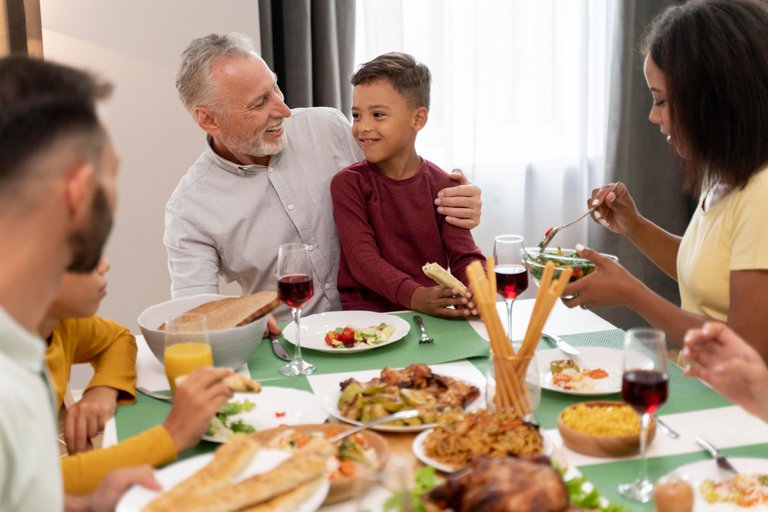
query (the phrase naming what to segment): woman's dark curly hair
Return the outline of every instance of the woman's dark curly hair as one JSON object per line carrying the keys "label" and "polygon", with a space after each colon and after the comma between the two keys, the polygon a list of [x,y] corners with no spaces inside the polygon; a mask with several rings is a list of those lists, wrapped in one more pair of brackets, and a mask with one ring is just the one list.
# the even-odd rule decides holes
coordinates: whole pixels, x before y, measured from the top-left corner
{"label": "woman's dark curly hair", "polygon": [[752,176],[768,162],[768,5],[760,0],[694,0],[684,4],[666,9],[650,25],[640,52],[649,57],[665,73],[667,98],[674,139],[684,150],[685,183],[688,190],[697,191],[706,182],[717,180],[742,189]]}

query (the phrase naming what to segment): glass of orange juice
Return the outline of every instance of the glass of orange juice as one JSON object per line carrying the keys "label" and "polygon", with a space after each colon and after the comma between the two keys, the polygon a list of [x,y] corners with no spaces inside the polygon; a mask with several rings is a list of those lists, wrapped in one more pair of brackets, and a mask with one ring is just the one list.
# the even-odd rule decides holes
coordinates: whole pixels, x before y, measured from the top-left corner
{"label": "glass of orange juice", "polygon": [[200,314],[188,313],[166,323],[165,336],[164,361],[165,371],[170,385],[171,391],[175,392],[177,378],[190,374],[200,367],[213,366],[213,358],[208,336],[206,317]]}

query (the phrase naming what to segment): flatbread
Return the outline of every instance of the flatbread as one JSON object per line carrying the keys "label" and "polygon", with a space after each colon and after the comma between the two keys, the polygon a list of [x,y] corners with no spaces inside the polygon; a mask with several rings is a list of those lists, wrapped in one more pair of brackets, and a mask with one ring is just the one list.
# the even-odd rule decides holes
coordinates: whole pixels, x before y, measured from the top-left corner
{"label": "flatbread", "polygon": [[253,459],[254,455],[260,447],[260,443],[252,437],[246,436],[238,436],[217,449],[212,460],[204,467],[157,498],[144,507],[143,512],[161,512],[179,510],[179,501],[190,498],[196,499],[200,496],[216,492],[229,486]]}
{"label": "flatbread", "polygon": [[325,477],[328,459],[333,456],[335,449],[329,442],[320,439],[309,442],[290,457],[268,472],[250,477],[215,493],[207,493],[201,496],[192,496],[180,499],[175,504],[177,510],[188,512],[229,512],[238,511],[245,507],[263,503],[320,477]]}
{"label": "flatbread", "polygon": [[464,296],[467,291],[467,287],[453,275],[437,263],[432,262],[424,265],[422,269],[425,275],[444,288],[451,289],[456,289],[460,296]]}

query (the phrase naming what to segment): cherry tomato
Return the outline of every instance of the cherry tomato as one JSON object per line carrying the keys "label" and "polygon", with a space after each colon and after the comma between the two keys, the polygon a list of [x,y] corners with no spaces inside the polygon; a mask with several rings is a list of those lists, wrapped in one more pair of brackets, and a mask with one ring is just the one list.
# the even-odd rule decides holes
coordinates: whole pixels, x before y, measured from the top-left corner
{"label": "cherry tomato", "polygon": [[355,339],[355,330],[349,327],[345,327],[338,336],[338,340],[342,342],[345,345],[350,345],[354,343]]}

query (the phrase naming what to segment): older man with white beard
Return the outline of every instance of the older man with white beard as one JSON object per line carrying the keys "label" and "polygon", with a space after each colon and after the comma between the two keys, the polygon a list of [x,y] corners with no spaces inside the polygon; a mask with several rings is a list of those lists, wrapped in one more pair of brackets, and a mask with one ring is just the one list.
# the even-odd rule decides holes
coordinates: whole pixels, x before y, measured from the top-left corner
{"label": "older man with white beard", "polygon": [[[341,309],[336,283],[340,253],[330,194],[330,180],[341,169],[363,158],[346,119],[338,110],[325,107],[289,109],[277,84],[277,78],[257,53],[251,40],[240,34],[211,34],[194,40],[182,54],[183,60],[177,76],[177,87],[181,101],[207,136],[206,149],[176,187],[166,207],[164,244],[168,250],[173,297],[218,292],[219,274],[227,281],[237,281],[245,294],[276,287],[276,261],[279,244],[295,242],[308,244],[316,293],[302,309],[306,314]],[[455,177],[462,185],[444,190],[436,201],[449,222],[467,228],[477,226],[480,215],[480,192],[458,172]],[[276,315],[286,319],[287,309],[282,307]]]}

